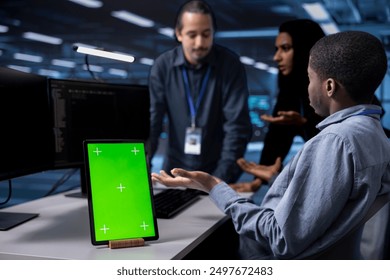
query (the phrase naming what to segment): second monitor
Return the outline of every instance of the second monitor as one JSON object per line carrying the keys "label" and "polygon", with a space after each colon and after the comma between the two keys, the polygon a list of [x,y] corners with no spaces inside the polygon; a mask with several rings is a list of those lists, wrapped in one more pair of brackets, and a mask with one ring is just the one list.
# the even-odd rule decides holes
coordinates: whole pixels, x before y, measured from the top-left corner
{"label": "second monitor", "polygon": [[[49,79],[49,89],[52,105],[53,103],[54,124],[56,160],[54,165],[58,168],[83,167],[83,141],[87,139],[137,139],[146,141],[149,136],[150,117],[149,108],[150,104],[148,87],[143,85],[113,84],[91,81]],[[82,191],[85,192],[85,187],[82,185]]]}

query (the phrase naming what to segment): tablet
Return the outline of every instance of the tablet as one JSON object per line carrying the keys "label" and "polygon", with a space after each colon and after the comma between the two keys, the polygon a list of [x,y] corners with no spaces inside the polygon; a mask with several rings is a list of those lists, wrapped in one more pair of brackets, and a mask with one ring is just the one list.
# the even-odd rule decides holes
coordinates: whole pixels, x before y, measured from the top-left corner
{"label": "tablet", "polygon": [[153,191],[150,177],[149,166],[147,160],[144,141],[138,140],[87,140],[83,143],[84,153],[89,214],[92,245],[105,245],[110,241],[142,238],[146,241],[158,239],[158,231],[153,202]]}

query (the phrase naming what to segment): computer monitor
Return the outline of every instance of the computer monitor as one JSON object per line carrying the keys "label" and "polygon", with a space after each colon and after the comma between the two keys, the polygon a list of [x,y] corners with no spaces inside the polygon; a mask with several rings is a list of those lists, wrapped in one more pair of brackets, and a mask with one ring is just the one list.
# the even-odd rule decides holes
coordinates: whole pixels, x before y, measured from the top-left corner
{"label": "computer monitor", "polygon": [[[18,177],[50,169],[54,167],[54,137],[53,130],[52,113],[47,90],[47,78],[42,76],[23,72],[4,67],[0,67],[0,129],[1,133],[0,142],[0,181],[9,180]],[[0,211],[0,229],[7,229],[24,221],[17,214]],[[2,226],[3,221],[6,225]]]}
{"label": "computer monitor", "polygon": [[0,129],[1,133],[0,142],[0,180],[5,180],[45,170],[52,168],[54,161],[54,142],[52,115],[47,88],[47,81],[46,77],[22,72],[8,68],[0,68]]}
{"label": "computer monitor", "polygon": [[106,83],[94,81],[54,79],[49,79],[49,89],[51,100],[53,106],[54,122],[55,146],[56,155],[55,162],[56,168],[65,168],[76,167],[80,168],[82,195],[86,194],[84,175],[83,141],[89,139],[137,139],[146,141],[149,137],[150,117],[149,109],[150,105],[148,87],[145,85],[139,85]]}

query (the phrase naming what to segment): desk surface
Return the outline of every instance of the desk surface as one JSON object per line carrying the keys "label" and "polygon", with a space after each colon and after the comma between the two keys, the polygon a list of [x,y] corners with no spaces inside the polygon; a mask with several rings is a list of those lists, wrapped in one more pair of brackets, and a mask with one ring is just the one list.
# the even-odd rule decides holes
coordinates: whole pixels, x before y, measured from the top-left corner
{"label": "desk surface", "polygon": [[106,246],[92,246],[90,239],[88,204],[87,199],[67,197],[63,193],[0,210],[4,212],[20,212],[39,213],[38,217],[7,231],[0,231],[0,259],[78,259],[85,260],[89,259],[96,260],[102,259],[106,260],[135,259],[141,260],[146,259],[156,260],[161,259],[179,259],[183,257],[214,231],[214,230],[228,218],[205,196],[172,219],[158,219],[160,240],[147,242],[144,247],[139,247],[116,249],[110,249]]}

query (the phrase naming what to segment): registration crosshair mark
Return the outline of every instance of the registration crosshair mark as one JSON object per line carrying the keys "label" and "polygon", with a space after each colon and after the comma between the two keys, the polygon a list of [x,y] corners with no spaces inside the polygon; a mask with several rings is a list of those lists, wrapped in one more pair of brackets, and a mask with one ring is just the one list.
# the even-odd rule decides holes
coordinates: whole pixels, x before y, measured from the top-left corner
{"label": "registration crosshair mark", "polygon": [[107,231],[111,229],[107,227],[106,227],[105,223],[102,228],[99,229],[102,230],[104,233],[105,235]]}
{"label": "registration crosshair mark", "polygon": [[145,232],[146,229],[149,225],[145,223],[145,221],[143,221],[143,223],[139,226],[142,227],[144,230]]}
{"label": "registration crosshair mark", "polygon": [[92,152],[96,153],[96,156],[100,156],[98,155],[103,151],[99,150],[99,149],[97,146],[96,149]]}
{"label": "registration crosshair mark", "polygon": [[123,184],[121,182],[120,185],[116,188],[121,190],[119,191],[122,192],[124,188],[125,190],[126,187],[121,185]]}
{"label": "registration crosshair mark", "polygon": [[132,151],[131,149],[131,152],[134,153],[134,155],[137,155],[138,152],[141,152],[135,148],[137,147],[134,147]]}

